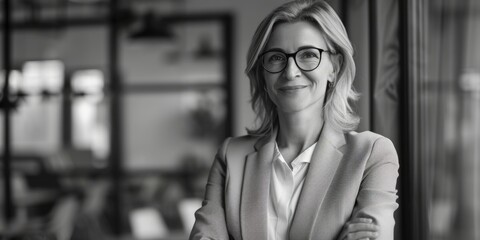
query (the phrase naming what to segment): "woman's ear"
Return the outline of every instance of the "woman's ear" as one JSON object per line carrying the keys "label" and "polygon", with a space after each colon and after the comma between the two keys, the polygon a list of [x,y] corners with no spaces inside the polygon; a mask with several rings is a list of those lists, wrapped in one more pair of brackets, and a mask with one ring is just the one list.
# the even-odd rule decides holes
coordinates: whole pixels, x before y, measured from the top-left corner
{"label": "woman's ear", "polygon": [[339,73],[343,62],[343,58],[341,54],[337,53],[335,54],[331,54],[330,57],[332,65],[332,70],[329,74],[328,79],[328,81],[333,83],[336,81],[338,73]]}

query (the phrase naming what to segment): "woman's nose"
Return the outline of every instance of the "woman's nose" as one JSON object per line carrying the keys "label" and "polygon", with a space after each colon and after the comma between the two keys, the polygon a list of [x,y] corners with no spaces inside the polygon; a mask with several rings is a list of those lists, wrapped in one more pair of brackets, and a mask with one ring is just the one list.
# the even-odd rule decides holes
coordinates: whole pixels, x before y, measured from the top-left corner
{"label": "woman's nose", "polygon": [[300,76],[300,70],[297,65],[296,66],[295,60],[293,57],[289,57],[287,61],[287,65],[284,71],[285,76],[288,80],[292,80]]}

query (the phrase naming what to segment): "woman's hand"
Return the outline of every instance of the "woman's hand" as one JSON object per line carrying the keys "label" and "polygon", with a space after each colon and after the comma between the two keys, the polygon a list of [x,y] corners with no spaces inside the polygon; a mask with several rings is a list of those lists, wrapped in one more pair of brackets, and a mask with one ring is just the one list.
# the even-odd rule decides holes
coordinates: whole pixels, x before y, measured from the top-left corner
{"label": "woman's hand", "polygon": [[339,236],[338,240],[371,240],[376,239],[379,235],[378,230],[379,230],[378,226],[374,224],[372,219],[368,218],[357,218],[346,222]]}

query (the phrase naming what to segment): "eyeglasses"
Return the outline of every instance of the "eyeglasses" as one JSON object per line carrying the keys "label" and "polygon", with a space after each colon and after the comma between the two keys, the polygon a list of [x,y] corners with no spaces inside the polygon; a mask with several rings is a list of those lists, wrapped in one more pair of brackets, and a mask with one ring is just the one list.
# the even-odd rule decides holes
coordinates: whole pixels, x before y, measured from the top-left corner
{"label": "eyeglasses", "polygon": [[293,57],[297,67],[303,71],[311,71],[315,69],[319,66],[321,59],[322,53],[327,51],[323,49],[311,47],[301,49],[294,53],[288,54],[278,50],[272,50],[265,52],[260,56],[262,63],[263,68],[270,73],[277,73],[281,72],[286,68],[289,58]]}

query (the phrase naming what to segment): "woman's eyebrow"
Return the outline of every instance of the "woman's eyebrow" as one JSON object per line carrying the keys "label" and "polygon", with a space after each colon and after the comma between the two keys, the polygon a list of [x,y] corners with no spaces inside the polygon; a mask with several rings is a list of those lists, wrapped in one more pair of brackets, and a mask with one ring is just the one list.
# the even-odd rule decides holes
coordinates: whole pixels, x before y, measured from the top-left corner
{"label": "woman's eyebrow", "polygon": [[269,48],[271,49],[266,49],[264,52],[274,51],[285,52],[283,49],[279,48]]}
{"label": "woman's eyebrow", "polygon": [[[295,50],[298,51],[303,49],[312,48],[318,48],[318,47],[311,45],[304,45],[299,47]],[[277,51],[285,53],[287,52],[280,48],[271,48],[266,50],[263,52],[273,51]]]}
{"label": "woman's eyebrow", "polygon": [[312,45],[305,45],[303,46],[302,46],[296,49],[298,50],[296,51],[308,48],[320,48]]}

